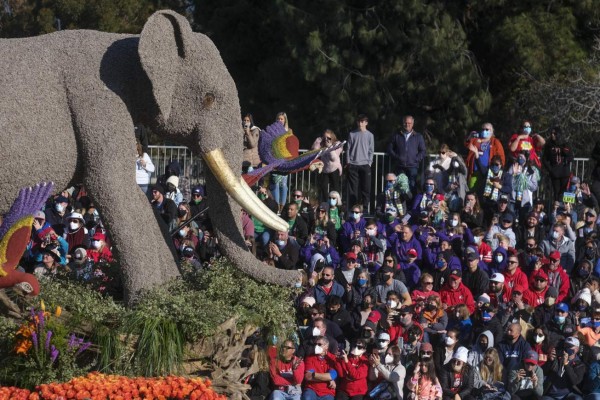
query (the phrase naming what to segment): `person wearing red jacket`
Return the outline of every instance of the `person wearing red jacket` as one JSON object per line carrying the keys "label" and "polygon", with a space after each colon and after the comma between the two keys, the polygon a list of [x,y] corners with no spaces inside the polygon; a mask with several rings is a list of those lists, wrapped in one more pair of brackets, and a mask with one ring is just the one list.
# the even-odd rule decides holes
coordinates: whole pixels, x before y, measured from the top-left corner
{"label": "person wearing red jacket", "polygon": [[533,282],[525,292],[523,295],[523,298],[525,302],[533,307],[536,307],[543,304],[545,300],[546,294],[548,290],[548,277],[544,270],[539,270],[535,272],[535,276]]}
{"label": "person wearing red jacket", "polygon": [[113,261],[113,256],[111,251],[106,242],[106,235],[100,232],[96,232],[93,237],[91,242],[92,248],[87,250],[87,254],[88,258],[90,258],[96,263],[103,261],[104,262],[109,262],[109,263]]}
{"label": "person wearing red jacket", "polygon": [[549,254],[550,263],[544,267],[544,270],[548,276],[548,286],[555,287],[558,291],[558,297],[556,301],[558,303],[563,302],[568,295],[570,287],[570,282],[569,277],[563,268],[560,264],[561,257],[560,252],[555,250]]}
{"label": "person wearing red jacket", "polygon": [[314,354],[306,357],[305,362],[304,389],[303,398],[310,399],[316,399],[333,400],[336,393],[336,384],[335,380],[338,375],[336,368],[337,362],[335,355],[328,352],[329,340],[323,336],[318,336],[315,340]]}
{"label": "person wearing red jacket", "polygon": [[269,365],[269,369],[272,385],[274,389],[271,395],[273,400],[282,399],[299,400],[301,396],[301,384],[304,378],[305,368],[303,360],[295,356],[296,347],[291,340],[284,341],[279,349],[275,346],[268,347]]}
{"label": "person wearing red jacket", "polygon": [[511,301],[511,292],[509,288],[505,286],[505,278],[503,274],[497,272],[492,274],[489,280],[490,284],[489,297],[490,295],[490,304],[496,308],[499,308],[507,303]]}
{"label": "person wearing red jacket", "polygon": [[337,396],[348,398],[354,398],[354,396],[364,396],[367,392],[367,379],[369,367],[369,360],[365,355],[367,344],[363,339],[358,339],[351,349],[350,356],[346,352],[342,350],[341,356],[338,360],[336,368],[340,378],[337,390]]}
{"label": "person wearing red jacket", "polygon": [[521,286],[526,289],[529,286],[528,279],[526,275],[521,269],[519,265],[519,260],[518,255],[514,252],[509,251],[509,254],[507,267],[503,274],[505,278],[505,287],[512,291],[513,288],[517,286]]}
{"label": "person wearing red jacket", "polygon": [[473,296],[471,292],[462,282],[462,274],[460,270],[453,270],[450,275],[450,279],[442,288],[440,292],[441,300],[446,309],[453,307],[459,304],[465,304],[471,314],[475,311],[475,304]]}

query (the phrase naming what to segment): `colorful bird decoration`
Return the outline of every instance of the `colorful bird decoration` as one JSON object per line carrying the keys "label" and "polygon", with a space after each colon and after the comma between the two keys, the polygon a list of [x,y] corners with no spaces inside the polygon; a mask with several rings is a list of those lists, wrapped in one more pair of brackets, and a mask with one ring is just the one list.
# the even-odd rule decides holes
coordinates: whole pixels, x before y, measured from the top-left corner
{"label": "colorful bird decoration", "polygon": [[317,161],[319,157],[343,146],[345,142],[340,142],[326,149],[314,150],[299,154],[299,140],[290,130],[286,131],[284,125],[278,121],[261,130],[259,139],[258,148],[259,155],[262,162],[265,166],[254,170],[248,173],[243,176],[247,184],[251,186],[270,172],[293,173],[309,168],[311,164]]}
{"label": "colorful bird decoration", "polygon": [[6,288],[15,286],[19,288],[27,295],[34,296],[39,293],[39,284],[34,275],[22,272],[16,269],[21,258],[30,240],[33,220],[34,211],[40,210],[53,190],[53,182],[36,184],[36,186],[21,189],[17,198],[0,226],[0,288]]}

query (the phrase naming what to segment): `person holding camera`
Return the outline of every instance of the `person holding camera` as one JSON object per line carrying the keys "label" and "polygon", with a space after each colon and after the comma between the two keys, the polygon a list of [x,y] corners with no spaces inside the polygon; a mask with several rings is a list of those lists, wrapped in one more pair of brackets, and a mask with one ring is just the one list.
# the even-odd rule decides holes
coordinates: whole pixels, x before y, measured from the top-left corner
{"label": "person holding camera", "polygon": [[542,369],[538,365],[538,353],[533,350],[527,353],[520,368],[509,372],[508,385],[508,390],[513,397],[513,399],[532,400],[536,400],[542,396],[543,392],[543,388],[544,374]]}
{"label": "person holding camera", "polygon": [[580,345],[579,340],[575,337],[568,337],[554,349],[552,349],[548,357],[549,361],[544,366],[544,371],[546,375],[546,380],[551,383],[542,400],[581,400],[582,398],[579,386],[582,382],[586,369],[585,365],[578,356]]}

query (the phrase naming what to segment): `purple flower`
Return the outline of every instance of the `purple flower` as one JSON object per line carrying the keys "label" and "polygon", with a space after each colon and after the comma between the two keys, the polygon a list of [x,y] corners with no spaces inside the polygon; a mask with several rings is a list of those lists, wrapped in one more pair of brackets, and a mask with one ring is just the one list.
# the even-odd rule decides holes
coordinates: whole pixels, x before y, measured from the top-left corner
{"label": "purple flower", "polygon": [[41,310],[38,314],[39,321],[38,324],[39,328],[42,329],[44,328],[45,322],[44,312],[42,311]]}
{"label": "purple flower", "polygon": [[79,354],[83,352],[88,349],[91,345],[91,342],[87,342],[81,346],[76,354]]}
{"label": "purple flower", "polygon": [[53,344],[51,347],[51,363],[54,363],[56,360],[59,354],[59,352]]}
{"label": "purple flower", "polygon": [[35,332],[32,332],[31,338],[35,349],[37,349],[38,345],[38,339],[37,332],[33,331]]}
{"label": "purple flower", "polygon": [[71,350],[75,345],[76,338],[74,334],[71,334],[67,345],[68,350]]}
{"label": "purple flower", "polygon": [[50,342],[52,335],[52,331],[50,330],[48,330],[46,335],[45,348],[47,350],[49,350],[50,346]]}

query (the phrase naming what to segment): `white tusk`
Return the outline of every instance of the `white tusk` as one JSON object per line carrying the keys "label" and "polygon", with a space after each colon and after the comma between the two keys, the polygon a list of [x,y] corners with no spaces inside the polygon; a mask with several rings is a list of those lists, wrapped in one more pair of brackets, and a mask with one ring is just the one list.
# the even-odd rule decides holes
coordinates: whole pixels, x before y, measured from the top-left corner
{"label": "white tusk", "polygon": [[235,175],[232,171],[220,149],[216,149],[202,155],[205,161],[212,172],[221,185],[232,198],[244,209],[250,214],[257,218],[268,227],[278,231],[288,231],[288,225],[284,220],[278,217],[270,210],[256,197],[247,184],[240,183],[240,177]]}

